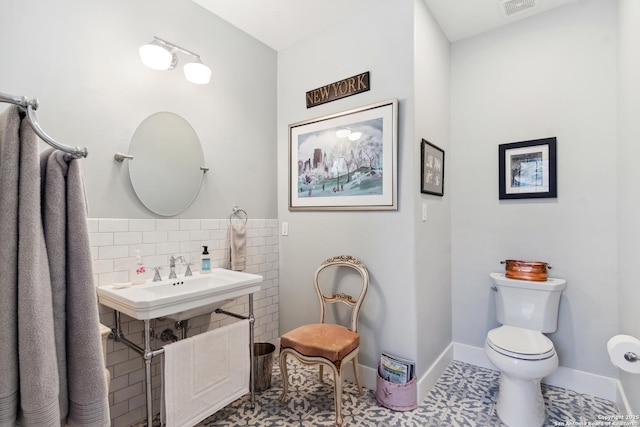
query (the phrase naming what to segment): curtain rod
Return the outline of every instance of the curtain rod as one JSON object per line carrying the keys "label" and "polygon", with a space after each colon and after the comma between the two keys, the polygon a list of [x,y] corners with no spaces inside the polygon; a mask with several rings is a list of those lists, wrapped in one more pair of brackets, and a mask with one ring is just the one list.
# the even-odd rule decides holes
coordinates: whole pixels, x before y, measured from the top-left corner
{"label": "curtain rod", "polygon": [[55,148],[68,154],[68,159],[75,158],[87,157],[88,151],[86,147],[72,147],[61,144],[45,133],[39,124],[34,111],[38,108],[38,101],[36,98],[30,99],[25,96],[21,97],[5,94],[0,91],[0,102],[18,105],[22,110],[26,112],[29,122],[36,134],[46,143]]}

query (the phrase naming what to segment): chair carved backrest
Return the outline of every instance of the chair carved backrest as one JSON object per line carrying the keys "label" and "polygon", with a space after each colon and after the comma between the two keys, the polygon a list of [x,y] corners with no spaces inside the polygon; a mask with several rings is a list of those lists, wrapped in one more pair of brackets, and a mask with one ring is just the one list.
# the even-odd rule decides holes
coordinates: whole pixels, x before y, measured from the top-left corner
{"label": "chair carved backrest", "polygon": [[[347,255],[340,255],[325,260],[316,271],[314,278],[314,283],[320,303],[320,323],[325,323],[326,308],[328,304],[341,303],[351,307],[351,311],[350,328],[353,332],[357,332],[358,315],[369,285],[369,277],[367,269],[363,263],[355,257]],[[324,295],[322,291],[319,278],[322,271],[327,268],[333,266],[341,267],[340,266],[352,268],[358,272],[362,277],[362,282],[359,294],[355,296],[340,292],[329,295]]]}

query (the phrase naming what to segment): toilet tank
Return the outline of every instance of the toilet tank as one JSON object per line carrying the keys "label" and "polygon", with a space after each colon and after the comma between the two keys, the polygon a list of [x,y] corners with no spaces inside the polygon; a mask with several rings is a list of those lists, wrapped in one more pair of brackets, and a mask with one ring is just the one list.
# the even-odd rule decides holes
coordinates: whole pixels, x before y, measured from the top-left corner
{"label": "toilet tank", "polygon": [[539,282],[512,279],[506,278],[503,273],[491,273],[490,276],[494,284],[493,288],[496,305],[496,319],[501,324],[535,330],[545,333],[556,332],[560,298],[562,291],[566,285],[566,281],[562,279],[552,278]]}

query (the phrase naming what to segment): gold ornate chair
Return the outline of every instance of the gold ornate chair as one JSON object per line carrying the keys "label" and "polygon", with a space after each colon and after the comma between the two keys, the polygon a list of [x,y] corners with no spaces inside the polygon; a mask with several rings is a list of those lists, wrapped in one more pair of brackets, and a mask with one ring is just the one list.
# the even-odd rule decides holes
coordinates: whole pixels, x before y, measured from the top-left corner
{"label": "gold ornate chair", "polygon": [[[281,336],[279,362],[283,384],[283,390],[280,398],[281,404],[285,401],[288,388],[287,356],[291,355],[305,365],[319,365],[319,380],[323,382],[323,366],[328,367],[333,374],[334,384],[334,395],[336,419],[336,425],[341,426],[343,422],[341,412],[343,375],[341,370],[348,362],[353,361],[354,375],[359,392],[362,395],[362,388],[360,384],[358,357],[360,337],[357,330],[359,312],[369,284],[369,277],[368,272],[364,264],[356,258],[346,255],[342,255],[330,258],[323,262],[316,271],[314,277],[314,283],[320,303],[320,323],[303,325]],[[356,270],[361,276],[362,281],[359,293],[356,297],[336,290],[331,290],[331,295],[324,295],[320,280],[321,272],[330,267],[346,267]],[[333,323],[325,323],[325,317],[327,306],[335,303],[343,303],[350,307],[351,311],[350,320],[350,328]],[[342,281],[336,281],[338,285],[342,285]]]}

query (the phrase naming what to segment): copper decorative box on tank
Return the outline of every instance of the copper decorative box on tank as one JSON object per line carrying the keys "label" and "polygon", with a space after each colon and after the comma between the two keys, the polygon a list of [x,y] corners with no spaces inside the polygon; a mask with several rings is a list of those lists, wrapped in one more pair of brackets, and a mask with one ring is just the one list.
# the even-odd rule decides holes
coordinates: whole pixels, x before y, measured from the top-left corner
{"label": "copper decorative box on tank", "polygon": [[548,263],[544,262],[513,260],[501,261],[501,264],[505,264],[505,277],[512,279],[535,281],[547,281],[547,271],[552,268]]}

